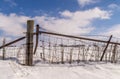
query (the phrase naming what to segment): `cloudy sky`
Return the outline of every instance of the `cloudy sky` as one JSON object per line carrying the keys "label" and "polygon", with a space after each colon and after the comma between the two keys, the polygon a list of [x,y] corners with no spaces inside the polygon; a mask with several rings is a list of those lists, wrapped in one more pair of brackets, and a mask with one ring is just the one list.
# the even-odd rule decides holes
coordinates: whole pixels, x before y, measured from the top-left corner
{"label": "cloudy sky", "polygon": [[114,36],[120,37],[120,0],[0,0],[0,40],[2,40],[4,36],[5,37],[9,39],[11,39],[19,37],[25,35],[22,33],[26,31],[26,21],[30,19],[31,19],[35,20],[35,24],[39,24],[42,27],[51,31],[59,33],[74,35],[98,35],[110,35],[112,34]]}

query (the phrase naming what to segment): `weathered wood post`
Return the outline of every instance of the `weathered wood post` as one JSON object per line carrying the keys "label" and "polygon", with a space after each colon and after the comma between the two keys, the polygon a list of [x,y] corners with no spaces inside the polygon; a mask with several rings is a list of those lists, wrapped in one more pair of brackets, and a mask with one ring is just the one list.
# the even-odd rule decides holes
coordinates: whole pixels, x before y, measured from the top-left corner
{"label": "weathered wood post", "polygon": [[116,63],[116,56],[117,44],[115,44],[112,54],[111,61],[111,63]]}
{"label": "weathered wood post", "polygon": [[81,50],[79,45],[78,52],[78,58],[77,63],[81,62],[80,61],[80,50]]}
{"label": "weathered wood post", "polygon": [[62,44],[61,47],[61,63],[64,64],[64,48]]}
{"label": "weathered wood post", "polygon": [[46,39],[43,39],[42,44],[42,52],[43,50],[42,56],[42,58],[45,62],[45,49],[44,40]]}
{"label": "weathered wood post", "polygon": [[73,49],[72,47],[70,50],[70,58],[69,63],[71,64],[72,63],[72,59]]}
{"label": "weathered wood post", "polygon": [[[3,47],[3,61],[5,58],[5,47]],[[5,45],[5,37],[3,40],[3,45]]]}
{"label": "weathered wood post", "polygon": [[27,23],[27,27],[26,40],[26,65],[31,66],[33,65],[33,35],[34,25],[34,21],[32,20],[28,20]]}

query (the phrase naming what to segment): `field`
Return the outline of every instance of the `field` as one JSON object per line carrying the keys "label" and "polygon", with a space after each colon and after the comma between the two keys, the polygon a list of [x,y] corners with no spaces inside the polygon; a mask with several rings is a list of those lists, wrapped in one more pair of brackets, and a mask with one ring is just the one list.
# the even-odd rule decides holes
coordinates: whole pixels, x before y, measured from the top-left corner
{"label": "field", "polygon": [[103,63],[104,62],[98,63],[89,63],[71,64],[72,65],[66,64],[62,65],[61,63],[60,65],[54,64],[47,64],[41,63],[37,64],[34,66],[30,67],[26,66],[22,66],[17,63],[15,62],[17,61],[8,60],[2,61],[4,60],[0,60],[0,78],[3,79],[119,79],[120,77],[120,66],[119,64]]}

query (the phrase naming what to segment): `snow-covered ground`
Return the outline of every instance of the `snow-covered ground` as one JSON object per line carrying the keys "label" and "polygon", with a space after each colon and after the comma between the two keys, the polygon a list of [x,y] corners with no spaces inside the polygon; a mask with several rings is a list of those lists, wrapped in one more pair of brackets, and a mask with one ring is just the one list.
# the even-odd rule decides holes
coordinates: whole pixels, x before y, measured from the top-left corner
{"label": "snow-covered ground", "polygon": [[79,65],[75,64],[69,65],[70,64],[63,65],[59,64],[61,65],[53,64],[43,64],[39,63],[34,66],[29,67],[25,66],[22,66],[15,62],[16,61],[6,60],[0,60],[0,79],[120,79],[120,64],[103,63],[86,63],[88,64],[80,63]]}

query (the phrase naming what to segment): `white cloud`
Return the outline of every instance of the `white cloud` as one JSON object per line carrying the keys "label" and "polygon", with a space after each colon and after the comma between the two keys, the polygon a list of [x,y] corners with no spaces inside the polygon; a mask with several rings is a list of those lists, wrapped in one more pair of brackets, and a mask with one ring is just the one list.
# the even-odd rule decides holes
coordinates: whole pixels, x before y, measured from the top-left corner
{"label": "white cloud", "polygon": [[120,28],[120,24],[115,24],[117,25],[114,25],[104,33],[102,34],[111,35],[112,35],[116,37],[120,37],[120,30],[119,30]]}
{"label": "white cloud", "polygon": [[120,9],[120,6],[116,4],[111,4],[107,6],[109,7],[107,8],[114,9]]}
{"label": "white cloud", "polygon": [[17,3],[13,0],[3,0],[8,3],[9,3],[11,7],[17,6]]}
{"label": "white cloud", "polygon": [[96,19],[109,19],[111,15],[111,13],[107,11],[101,10],[101,9],[97,7],[95,8],[84,11],[81,11],[71,12],[67,10],[59,13],[61,14],[62,18],[51,17],[41,16],[43,17],[36,16],[35,18],[36,22],[37,22],[43,27],[47,29],[61,33],[68,34],[76,35],[81,34],[86,34],[91,32],[94,28],[92,25],[92,21]]}
{"label": "white cloud", "polygon": [[86,5],[87,5],[98,2],[100,0],[78,0],[79,5],[83,7]]}
{"label": "white cloud", "polygon": [[25,30],[23,26],[26,24],[26,20],[30,19],[28,18],[30,17],[23,16],[19,16],[13,13],[9,15],[7,15],[0,13],[0,19],[1,17],[0,26],[0,30],[2,30],[4,35],[17,36],[21,36],[24,31],[25,33]]}
{"label": "white cloud", "polygon": [[60,14],[64,17],[72,17],[74,15],[69,11],[67,10],[63,12],[60,12]]}
{"label": "white cloud", "polygon": [[111,15],[112,14],[108,11],[102,10],[101,9],[97,7],[95,8],[83,11],[81,11],[71,12],[67,10],[62,12],[60,12],[60,16],[63,16],[60,18],[56,17],[42,16],[38,16],[32,17],[32,18],[27,16],[19,15],[12,13],[10,15],[6,15],[2,13],[0,13],[0,19],[1,17],[0,26],[0,30],[3,31],[3,36],[11,36],[13,37],[25,35],[22,33],[26,31],[26,21],[30,19],[36,20],[35,21],[35,22],[40,24],[43,28],[48,29],[52,31],[65,34],[78,35],[83,34],[87,34],[89,33],[95,29],[92,25],[92,21],[96,19],[109,19]]}

